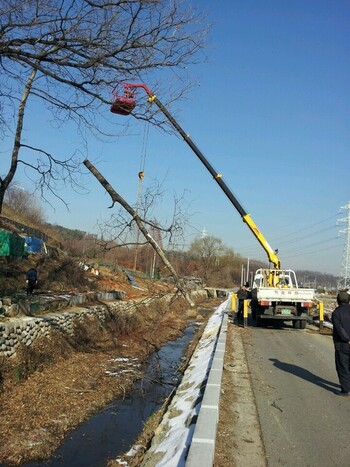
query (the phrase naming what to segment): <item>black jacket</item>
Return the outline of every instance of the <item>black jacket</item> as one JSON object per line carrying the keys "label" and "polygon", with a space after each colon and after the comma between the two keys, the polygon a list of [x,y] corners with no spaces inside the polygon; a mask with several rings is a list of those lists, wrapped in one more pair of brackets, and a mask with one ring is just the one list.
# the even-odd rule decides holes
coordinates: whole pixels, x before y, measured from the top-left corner
{"label": "black jacket", "polygon": [[37,280],[37,271],[33,268],[32,268],[27,272],[26,277],[27,275],[27,280],[31,282],[36,282]]}
{"label": "black jacket", "polygon": [[248,290],[246,290],[242,288],[240,288],[237,292],[237,298],[240,300],[244,300],[248,298],[248,294],[249,294]]}
{"label": "black jacket", "polygon": [[349,348],[350,336],[350,304],[346,303],[341,303],[333,312],[332,316],[333,328],[333,338],[334,344],[336,349],[344,349]]}

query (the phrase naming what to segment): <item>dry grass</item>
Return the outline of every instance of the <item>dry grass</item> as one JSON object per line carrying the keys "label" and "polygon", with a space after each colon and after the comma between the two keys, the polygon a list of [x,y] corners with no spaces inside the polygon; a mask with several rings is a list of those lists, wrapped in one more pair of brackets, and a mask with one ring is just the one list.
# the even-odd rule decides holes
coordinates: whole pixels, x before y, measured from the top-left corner
{"label": "dry grass", "polygon": [[[19,465],[25,459],[45,458],[58,446],[66,431],[80,423],[90,414],[101,408],[112,399],[121,395],[133,384],[132,378],[121,375],[114,384],[105,372],[111,365],[111,356],[107,354],[95,353],[85,354],[77,353],[72,355],[69,359],[60,358],[52,367],[33,374],[24,382],[14,387],[6,397],[4,392],[1,401],[1,439],[6,441],[0,446],[0,461]],[[112,369],[115,371],[115,361]]]}
{"label": "dry grass", "polygon": [[116,378],[106,372],[114,374],[123,369],[124,362],[115,361],[116,357],[137,357],[140,362],[144,361],[151,352],[169,340],[181,334],[181,330],[186,324],[186,309],[182,301],[177,301],[170,309],[165,306],[155,306],[148,309],[141,305],[134,313],[128,312],[117,314],[109,321],[107,326],[101,327],[99,320],[92,319],[85,325],[75,325],[75,339],[65,340],[57,333],[53,333],[50,338],[40,338],[28,349],[21,349],[15,358],[7,359],[0,372],[2,376],[2,390],[0,396],[0,437],[3,441],[0,445],[0,463],[15,465],[31,460],[48,458],[59,445],[67,431],[73,428],[114,399],[125,395],[132,387],[136,379],[141,377],[137,370],[133,374],[120,372]]}

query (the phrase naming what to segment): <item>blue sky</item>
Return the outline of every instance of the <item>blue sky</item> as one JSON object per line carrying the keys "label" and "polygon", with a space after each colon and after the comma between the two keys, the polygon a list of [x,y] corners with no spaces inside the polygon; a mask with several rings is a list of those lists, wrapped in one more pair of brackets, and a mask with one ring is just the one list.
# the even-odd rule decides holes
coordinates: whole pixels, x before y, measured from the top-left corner
{"label": "blue sky", "polygon": [[[337,234],[345,225],[336,221],[347,216],[346,210],[338,216],[339,208],[350,202],[349,178],[350,115],[349,77],[350,73],[350,4],[346,1],[315,0],[301,1],[224,0],[220,2],[195,0],[194,6],[205,13],[212,26],[206,51],[207,62],[188,70],[196,85],[187,100],[177,104],[176,118],[235,194],[273,248],[278,248],[283,267],[329,272],[336,275],[340,274],[345,237]],[[163,218],[171,214],[172,197],[185,191],[193,213],[186,240],[190,243],[204,228],[208,234],[221,238],[226,245],[246,257],[265,260],[266,255],[218,186],[187,145],[177,135],[167,135],[154,128],[150,128],[146,154],[144,188],[155,179],[163,180],[167,193],[157,215]],[[109,144],[89,142],[88,157],[122,196],[132,204],[136,202],[144,125],[134,120],[131,124],[131,134]],[[93,178],[83,180],[91,191],[82,197],[67,190],[64,194],[70,202],[70,212],[55,202],[55,210],[45,209],[50,222],[87,231],[94,231],[96,222],[110,215],[110,198]],[[77,140],[67,127],[64,133],[55,131],[49,126],[47,116],[36,113],[35,122],[27,122],[27,132],[42,142],[51,142],[61,151],[70,151]],[[23,175],[19,174],[16,181],[29,186]],[[116,119],[131,118],[115,116]]]}

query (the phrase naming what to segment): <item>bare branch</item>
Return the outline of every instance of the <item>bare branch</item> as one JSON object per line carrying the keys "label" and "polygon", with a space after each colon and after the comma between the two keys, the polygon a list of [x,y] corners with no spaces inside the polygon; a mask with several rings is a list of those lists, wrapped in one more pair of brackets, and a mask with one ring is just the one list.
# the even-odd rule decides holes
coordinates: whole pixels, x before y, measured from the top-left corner
{"label": "bare branch", "polygon": [[85,160],[84,164],[106,190],[111,197],[113,203],[112,206],[117,202],[127,211],[135,222],[148,243],[150,244],[166,267],[167,267],[173,278],[176,286],[191,307],[194,305],[187,292],[180,283],[179,279],[176,272],[171,264],[158,244],[147,230],[141,220],[136,211],[119,195],[102,175],[93,165],[89,160]]}
{"label": "bare branch", "polygon": [[[11,166],[7,175],[0,182],[0,213],[4,194],[17,169],[19,150],[23,148],[22,137],[25,111],[30,94],[44,103],[51,114],[57,126],[68,121],[76,126],[79,136],[84,139],[84,129],[88,128],[90,134],[103,137],[115,136],[121,125],[106,116],[106,106],[110,104],[112,90],[118,82],[148,80],[157,88],[158,70],[162,70],[168,91],[164,96],[166,105],[182,96],[190,87],[187,67],[202,60],[201,52],[207,30],[202,17],[196,12],[187,7],[185,0],[172,1],[162,0],[83,0],[79,1],[63,0],[2,0],[0,7],[0,70],[2,81],[0,92],[0,128],[5,136],[15,134]],[[40,149],[51,167],[45,166],[45,181],[42,187],[50,187],[55,192],[54,185],[47,182],[50,177],[55,178],[54,165],[60,160],[62,164],[67,163],[67,171],[70,175],[70,157],[59,159],[49,147]],[[164,117],[155,109],[151,109],[146,100],[135,109],[134,116],[141,119],[147,119],[158,125],[164,125]],[[42,178],[43,170],[41,165],[26,164],[32,171]],[[169,86],[169,75],[167,71],[177,70],[173,86]]]}

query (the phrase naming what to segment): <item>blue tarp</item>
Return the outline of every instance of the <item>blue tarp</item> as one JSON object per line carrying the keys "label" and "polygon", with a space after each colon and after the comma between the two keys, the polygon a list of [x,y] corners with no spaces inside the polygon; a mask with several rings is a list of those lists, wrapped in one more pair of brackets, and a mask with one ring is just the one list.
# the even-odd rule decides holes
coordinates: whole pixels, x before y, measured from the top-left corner
{"label": "blue tarp", "polygon": [[35,253],[40,253],[43,242],[43,240],[39,238],[35,237],[25,237],[25,245],[28,252]]}

